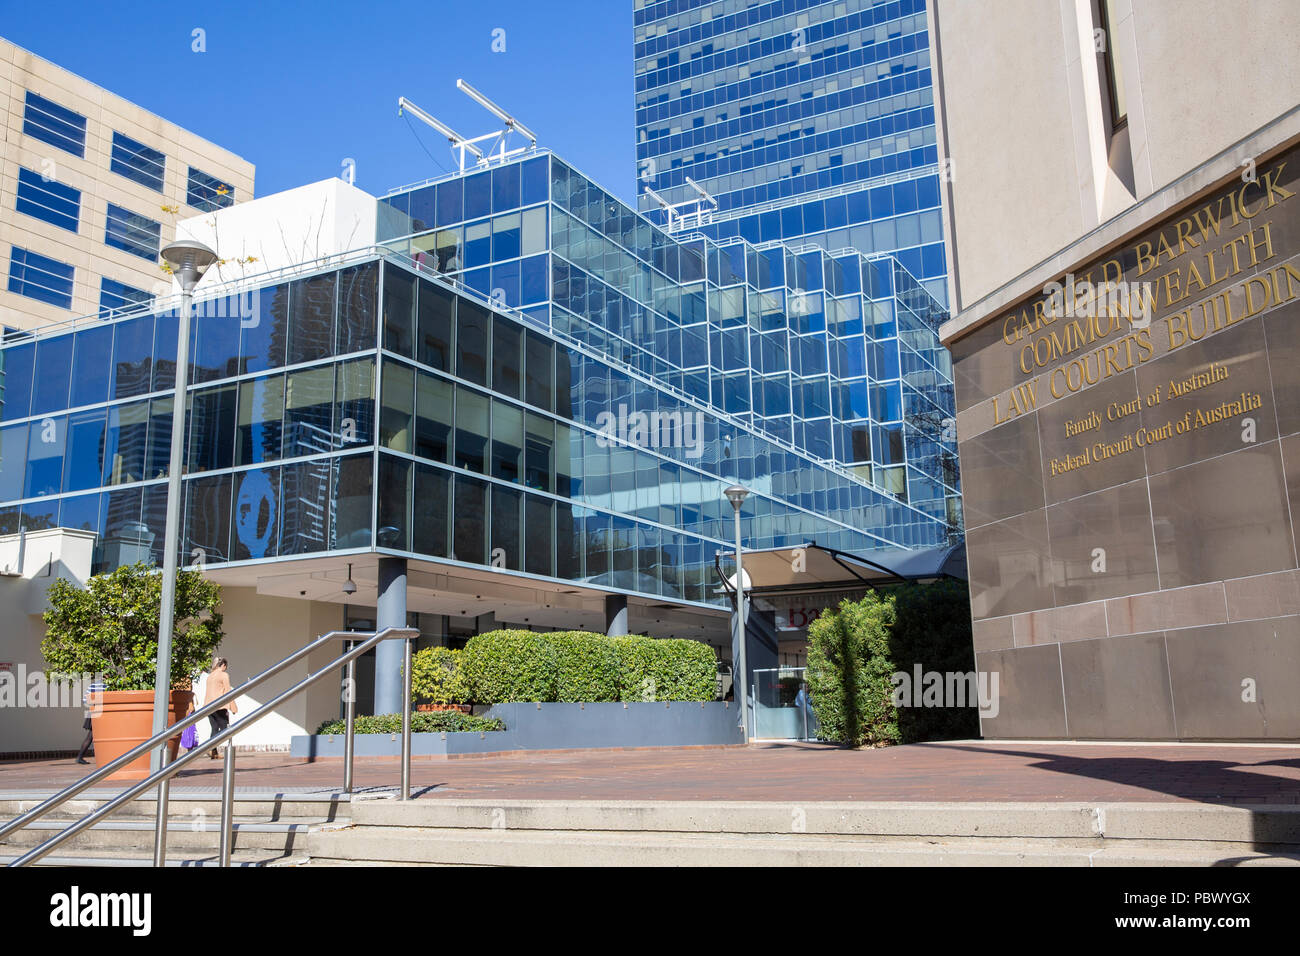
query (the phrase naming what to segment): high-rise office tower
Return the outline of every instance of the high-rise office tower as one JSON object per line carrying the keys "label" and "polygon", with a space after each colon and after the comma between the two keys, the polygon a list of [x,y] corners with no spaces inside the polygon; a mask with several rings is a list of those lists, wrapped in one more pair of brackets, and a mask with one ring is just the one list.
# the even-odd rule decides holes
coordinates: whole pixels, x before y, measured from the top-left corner
{"label": "high-rise office tower", "polygon": [[688,206],[684,225],[716,240],[740,237],[757,244],[779,239],[795,247],[812,244],[834,251],[850,247],[864,253],[893,253],[939,302],[948,303],[926,8],[925,0],[635,0],[636,113],[639,208],[656,221],[668,223],[662,204],[693,203],[700,195],[687,178],[712,197],[701,218]]}

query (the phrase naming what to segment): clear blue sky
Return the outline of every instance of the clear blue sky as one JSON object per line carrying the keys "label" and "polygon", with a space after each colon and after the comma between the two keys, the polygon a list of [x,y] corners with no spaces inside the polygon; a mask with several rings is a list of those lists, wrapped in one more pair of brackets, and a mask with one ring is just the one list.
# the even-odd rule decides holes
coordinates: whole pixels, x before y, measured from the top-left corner
{"label": "clear blue sky", "polygon": [[[115,0],[106,3],[0,0],[0,35],[248,159],[256,165],[256,192],[260,195],[338,175],[345,156],[356,160],[357,185],[376,194],[442,173],[425,148],[448,170],[453,162],[444,138],[412,118],[423,147],[395,108],[402,94],[468,137],[492,131],[494,119],[454,88],[460,76],[517,116],[548,146],[625,201],[632,199],[635,173],[632,11],[631,0],[400,0],[350,0],[233,2],[204,5]],[[193,29],[206,30],[206,53],[191,51]],[[505,52],[492,52],[493,30],[504,30]]]}

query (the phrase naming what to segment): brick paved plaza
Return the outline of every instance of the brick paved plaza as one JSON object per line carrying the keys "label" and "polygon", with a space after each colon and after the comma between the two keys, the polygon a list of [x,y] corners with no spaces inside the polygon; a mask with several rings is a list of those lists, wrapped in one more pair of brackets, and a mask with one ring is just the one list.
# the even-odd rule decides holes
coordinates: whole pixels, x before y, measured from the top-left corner
{"label": "brick paved plaza", "polygon": [[[900,746],[856,752],[820,744],[754,744],[747,747],[624,751],[589,751],[457,759],[414,759],[411,778],[421,798],[671,800],[984,801],[1193,801],[1220,803],[1300,803],[1300,746],[1002,742],[965,741]],[[329,789],[341,784],[343,763],[337,759],[309,762],[282,754],[240,754],[236,786],[251,789]],[[66,760],[0,762],[0,791],[53,790],[78,780],[86,769]],[[358,789],[396,786],[400,778],[397,758],[357,758],[355,772]],[[177,779],[176,789],[218,787],[222,763],[205,759]]]}

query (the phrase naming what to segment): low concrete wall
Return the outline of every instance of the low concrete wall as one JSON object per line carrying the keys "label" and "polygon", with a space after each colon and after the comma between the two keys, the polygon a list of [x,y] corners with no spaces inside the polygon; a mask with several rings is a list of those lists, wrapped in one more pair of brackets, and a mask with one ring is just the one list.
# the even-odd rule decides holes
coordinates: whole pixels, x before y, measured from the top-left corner
{"label": "low concrete wall", "polygon": [[[494,705],[485,715],[502,720],[507,730],[495,732],[412,733],[412,754],[416,756],[447,756],[518,751],[619,748],[738,745],[743,742],[736,711],[728,702],[616,702],[612,703],[514,703]],[[295,757],[343,757],[344,739],[342,735],[292,737],[290,752]],[[400,734],[358,734],[355,739],[357,756],[397,755],[400,751]]]}

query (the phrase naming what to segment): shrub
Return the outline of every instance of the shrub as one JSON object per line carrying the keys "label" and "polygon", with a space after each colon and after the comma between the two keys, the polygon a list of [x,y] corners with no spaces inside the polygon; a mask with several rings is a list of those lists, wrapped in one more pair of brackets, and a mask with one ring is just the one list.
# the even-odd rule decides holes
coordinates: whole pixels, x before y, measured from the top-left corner
{"label": "shrub", "polygon": [[626,701],[712,701],[716,695],[716,658],[710,647],[697,641],[678,639],[659,640],[642,637],[613,638],[618,649],[621,663],[620,699]]}
{"label": "shrub", "polygon": [[[911,674],[918,663],[924,672],[972,674],[975,670],[968,585],[963,582],[945,579],[926,585],[912,585],[895,589],[896,621],[890,640],[890,654],[895,670]],[[905,743],[929,740],[957,739],[978,737],[980,729],[976,706],[912,707],[898,708],[898,726],[901,741]],[[913,686],[913,701],[921,690]]]}
{"label": "shrub", "polygon": [[[61,577],[48,589],[49,607],[44,616],[47,634],[40,647],[49,673],[102,675],[107,691],[155,689],[163,576],[154,566],[138,562],[89,579],[84,590]],[[171,687],[184,686],[194,673],[210,668],[213,654],[223,639],[219,586],[196,571],[178,571],[176,583],[171,668]]]}
{"label": "shrub", "polygon": [[469,702],[469,692],[461,660],[461,651],[446,647],[430,647],[417,652],[412,659],[412,696],[417,703],[458,704]]}
{"label": "shrub", "polygon": [[660,640],[639,636],[611,638],[600,634],[574,631],[546,633],[500,630],[470,638],[459,663],[471,701],[482,704],[526,701],[561,702],[642,701],[710,701],[716,697],[716,659],[711,648],[693,640]]}
{"label": "shrub", "polygon": [[499,630],[471,637],[462,653],[461,662],[472,701],[484,704],[525,701],[555,701],[558,674],[557,651],[545,634],[515,630]]}
{"label": "shrub", "polygon": [[978,736],[978,714],[973,702],[968,706],[919,706],[922,688],[911,687],[913,706],[895,706],[893,674],[899,671],[911,676],[918,664],[923,672],[967,674],[975,671],[967,584],[947,579],[925,585],[909,584],[869,593],[859,602],[846,601],[810,625],[807,677],[822,738],[858,746]]}
{"label": "shrub", "polygon": [[[505,730],[504,724],[499,720],[465,714],[458,711],[412,712],[412,733],[449,732],[492,732]],[[355,717],[354,730],[356,734],[400,734],[402,729],[402,715],[398,714],[372,715],[362,715]],[[342,735],[347,731],[343,718],[323,721],[316,731],[316,735]]]}
{"label": "shrub", "polygon": [[603,635],[576,631],[572,632],[556,632],[545,635],[556,651],[557,682],[554,700],[564,702],[605,702],[618,700],[621,670],[619,654],[612,641]]}

